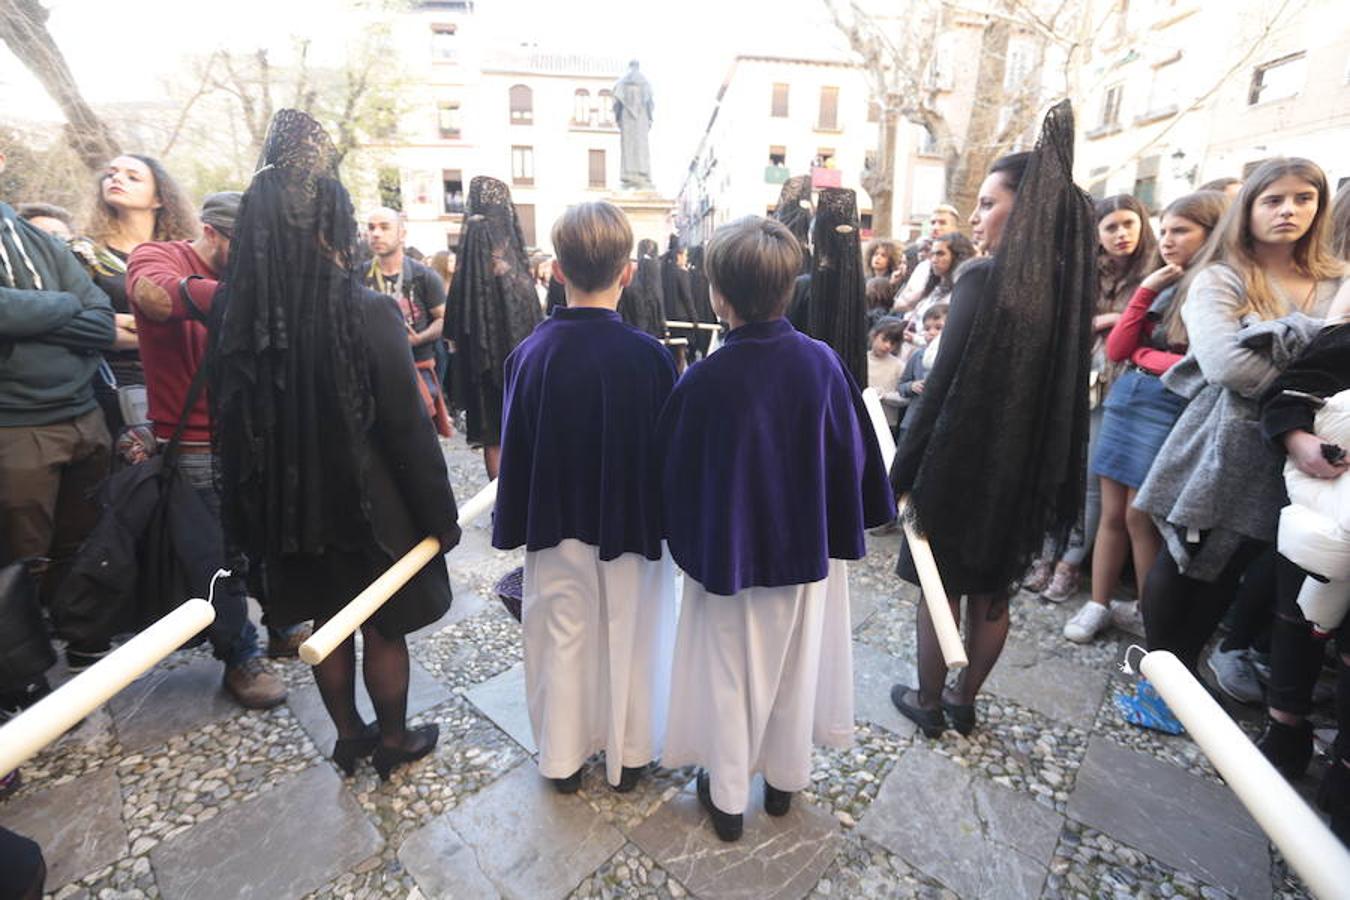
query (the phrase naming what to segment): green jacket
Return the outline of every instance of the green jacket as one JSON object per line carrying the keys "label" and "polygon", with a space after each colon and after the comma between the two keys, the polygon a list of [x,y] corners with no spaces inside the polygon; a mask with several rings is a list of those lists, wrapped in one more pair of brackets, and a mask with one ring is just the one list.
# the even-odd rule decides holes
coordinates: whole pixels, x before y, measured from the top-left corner
{"label": "green jacket", "polygon": [[[112,346],[115,337],[114,312],[107,295],[94,284],[72,252],[64,244],[17,217],[12,207],[0,202],[0,237],[8,251],[10,273],[0,262],[0,427],[44,425],[69,420],[96,408],[92,383],[102,359],[102,352]],[[13,238],[16,234],[28,259],[14,252]],[[43,290],[36,290],[29,264],[41,279]]]}

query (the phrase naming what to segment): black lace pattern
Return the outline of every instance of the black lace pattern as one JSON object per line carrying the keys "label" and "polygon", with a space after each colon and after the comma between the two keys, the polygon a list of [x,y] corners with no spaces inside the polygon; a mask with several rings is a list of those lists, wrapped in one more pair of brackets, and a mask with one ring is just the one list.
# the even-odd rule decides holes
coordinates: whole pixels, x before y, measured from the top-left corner
{"label": "black lace pattern", "polygon": [[855,192],[849,189],[825,188],[820,194],[812,231],[812,269],[806,329],[810,335],[831,345],[859,385],[866,385],[866,307],[857,209]]}

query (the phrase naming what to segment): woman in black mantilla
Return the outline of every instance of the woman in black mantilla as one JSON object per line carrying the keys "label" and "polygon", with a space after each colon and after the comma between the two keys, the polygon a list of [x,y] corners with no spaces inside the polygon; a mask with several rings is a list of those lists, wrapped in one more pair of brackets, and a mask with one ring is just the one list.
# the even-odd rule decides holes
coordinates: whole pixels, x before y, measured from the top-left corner
{"label": "woman in black mantilla", "polygon": [[811,274],[808,279],[798,279],[787,316],[797,329],[833,347],[859,387],[867,385],[867,322],[865,288],[855,191],[828,188],[821,191],[812,226]]}
{"label": "woman in black mantilla", "polygon": [[797,239],[803,251],[802,275],[807,274],[810,269],[810,252],[811,200],[812,190],[810,176],[794,176],[787,180],[780,191],[780,196],[772,217],[787,227]]}
{"label": "woman in black mantilla", "polygon": [[[460,540],[457,513],[440,447],[421,400],[405,329],[394,307],[363,286],[355,262],[357,232],[351,200],[337,177],[337,154],[320,125],[302,112],[282,109],[272,120],[258,171],[242,200],[228,271],[216,306],[224,311],[216,333],[211,398],[228,557],[263,567],[270,620],[283,625],[310,619],[324,622],[427,534],[439,537],[446,552]],[[452,601],[445,562],[437,556],[362,626],[364,679],[376,711],[377,725],[362,722],[355,703],[356,649],[351,637],[313,670],[324,703],[338,731],[332,759],[350,775],[359,757],[369,756],[383,778],[395,767],[432,751],[439,733],[435,724],[408,731],[405,721],[409,668],[405,634],[441,618]]]}
{"label": "woman in black mantilla", "polygon": [[[1000,157],[981,186],[971,222],[975,236],[994,256],[970,262],[954,289],[938,355],[893,464],[890,481],[898,496],[909,493],[915,525],[930,541],[955,617],[960,621],[960,596],[967,595],[966,650],[969,662],[953,690],[943,690],[947,671],[926,605],[917,611],[919,689],[897,683],[891,701],[929,737],[940,736],[950,716],[954,728],[965,735],[975,727],[975,697],[1001,652],[1008,630],[1009,586],[1018,579],[1048,533],[1061,548],[1078,519],[1083,496],[1088,417],[1087,387],[1094,301],[1096,236],[1091,201],[1072,181],[1073,114],[1066,100],[1048,112],[1035,151]],[[919,584],[907,543],[902,546],[897,572],[904,580]]]}
{"label": "woman in black mantilla", "polygon": [[503,368],[506,357],[536,327],[542,317],[517,214],[507,185],[496,179],[479,175],[471,181],[465,225],[457,254],[458,264],[449,299],[449,328],[457,347],[454,406],[465,411],[469,445],[483,448],[488,477],[496,478],[499,464],[503,390]]}
{"label": "woman in black mantilla", "polygon": [[658,245],[653,239],[642,239],[637,246],[637,258],[634,275],[629,285],[623,289],[617,310],[624,322],[658,339],[664,338],[666,331],[661,262],[658,256]]}

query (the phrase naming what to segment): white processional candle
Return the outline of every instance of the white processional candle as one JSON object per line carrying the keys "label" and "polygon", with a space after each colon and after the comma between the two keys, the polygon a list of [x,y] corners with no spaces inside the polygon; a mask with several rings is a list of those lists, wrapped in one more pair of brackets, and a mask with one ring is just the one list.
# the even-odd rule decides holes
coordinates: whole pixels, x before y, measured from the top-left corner
{"label": "white processional candle", "polygon": [[[442,551],[439,538],[428,536],[422,540],[317,630],[302,645],[299,651],[300,658],[309,665],[316,665],[325,659],[428,563]],[[466,527],[495,504],[498,482],[494,479],[459,510],[458,524],[462,528]]]}
{"label": "white processional candle", "polygon": [[28,709],[0,729],[0,776],[9,773],[59,737],[128,685],[207,627],[215,618],[214,606],[205,599],[190,599]]}
{"label": "white processional candle", "polygon": [[1145,655],[1139,667],[1204,753],[1293,869],[1317,898],[1350,898],[1350,853],[1187,669],[1170,651],[1155,651]]}

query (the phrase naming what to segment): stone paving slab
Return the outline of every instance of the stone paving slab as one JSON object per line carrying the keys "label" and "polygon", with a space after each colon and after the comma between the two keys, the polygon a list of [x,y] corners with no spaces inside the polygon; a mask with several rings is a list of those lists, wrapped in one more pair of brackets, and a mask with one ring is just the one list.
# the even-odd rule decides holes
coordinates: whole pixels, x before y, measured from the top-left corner
{"label": "stone paving slab", "polygon": [[926,748],[912,747],[902,755],[859,825],[861,834],[893,852],[929,876],[935,878],[964,898],[1022,898],[1039,897],[1063,822],[1062,817],[1035,802],[1030,796],[996,785]]}
{"label": "stone paving slab", "polygon": [[694,780],[630,833],[632,841],[694,895],[705,900],[737,898],[772,900],[797,900],[811,891],[838,853],[843,840],[838,821],[827,811],[796,797],[788,814],[780,818],[770,817],[762,811],[762,780],[757,776],[746,813],[744,835],[735,843],[723,843],[715,834],[708,816],[699,803]]}
{"label": "stone paving slab", "polygon": [[560,796],[529,762],[524,764],[414,833],[400,846],[399,859],[427,898],[520,898],[526,900],[564,897],[622,847],[626,839],[578,796]]}
{"label": "stone paving slab", "polygon": [[119,782],[113,769],[109,767],[52,788],[0,804],[0,825],[34,840],[42,847],[48,870],[46,889],[53,892],[118,860],[128,852],[128,839],[122,820],[123,804]]}
{"label": "stone paving slab", "polygon": [[[319,752],[326,755],[330,753],[337,736],[336,730],[324,706],[317,687],[312,683],[303,688],[291,690],[287,701],[293,714],[310,737]],[[415,660],[410,660],[410,674],[407,716],[411,718],[450,699],[451,692]],[[363,721],[375,722],[375,714],[363,678],[358,674],[356,685],[356,702]]]}
{"label": "stone paving slab", "polygon": [[1265,836],[1233,793],[1224,786],[1195,776],[1146,754],[1124,748],[1105,738],[1093,737],[1068,804],[1068,815],[1166,864],[1247,899],[1271,897],[1268,845]]}
{"label": "stone paving slab", "polygon": [[890,689],[896,682],[917,683],[915,667],[911,662],[898,659],[864,642],[853,641],[853,661],[855,716],[857,720],[871,722],[903,737],[912,737],[918,729],[913,722],[901,715],[890,700]]}
{"label": "stone paving slab", "polygon": [[523,663],[518,663],[509,669],[465,691],[464,696],[481,712],[531,755],[537,754],[537,748],[528,714]]}
{"label": "stone paving slab", "polygon": [[332,767],[321,763],[279,783],[257,798],[232,808],[151,849],[150,858],[164,900],[225,900],[229,898],[294,898],[327,884],[334,876],[374,856],[385,842]]}
{"label": "stone paving slab", "polygon": [[1090,730],[1102,702],[1111,671],[1106,668],[1090,668],[1045,655],[1031,645],[1010,641],[982,689],[997,696],[1012,700],[1052,719]]}
{"label": "stone paving slab", "polygon": [[161,745],[171,737],[243,712],[222,686],[224,670],[221,663],[211,660],[197,662],[171,669],[155,668],[110,700],[108,704],[118,738],[123,748],[130,753]]}

